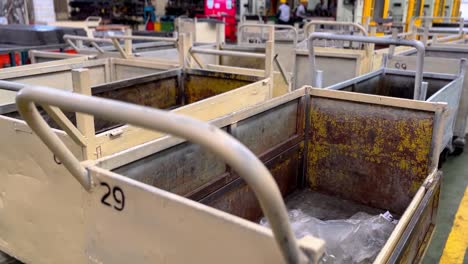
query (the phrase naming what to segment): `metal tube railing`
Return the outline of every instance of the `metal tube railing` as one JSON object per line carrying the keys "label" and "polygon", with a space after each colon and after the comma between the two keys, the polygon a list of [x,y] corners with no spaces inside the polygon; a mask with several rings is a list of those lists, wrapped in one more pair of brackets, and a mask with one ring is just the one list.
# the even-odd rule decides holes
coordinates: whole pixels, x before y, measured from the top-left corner
{"label": "metal tube railing", "polygon": [[62,37],[66,40],[78,40],[90,42],[101,43],[108,43],[112,44],[112,42],[110,39],[100,38],[92,38],[83,36],[71,35],[70,35],[67,34]]}
{"label": "metal tube railing", "polygon": [[275,30],[278,29],[285,29],[292,30],[294,35],[293,40],[294,46],[296,46],[298,42],[298,38],[299,34],[297,29],[293,26],[289,25],[280,25],[260,24],[242,24],[238,26],[237,37],[238,35],[238,44],[241,44],[243,40],[243,33],[245,28],[272,28],[272,26]]}
{"label": "metal tube railing", "polygon": [[258,58],[265,59],[266,55],[265,54],[246,52],[235,51],[221,50],[208,49],[198,48],[193,48],[193,46],[190,50],[191,53],[206,54],[211,55],[232,56],[239,57]]}
{"label": "metal tube railing", "polygon": [[360,31],[364,36],[368,36],[368,33],[366,29],[361,25],[357,23],[350,22],[332,21],[328,21],[318,20],[316,21],[311,21],[304,25],[304,29],[305,37],[307,38],[311,32],[309,32],[309,30],[312,26],[319,25],[324,25],[343,26],[348,26],[353,27]]}
{"label": "metal tube railing", "polygon": [[132,40],[154,41],[160,41],[173,42],[177,42],[178,40],[178,36],[176,32],[174,32],[174,36],[172,37],[163,37],[143,36],[137,36],[121,35],[109,36],[105,38],[113,39]]}
{"label": "metal tube railing", "polygon": [[[425,100],[425,98],[421,98],[421,89],[423,77],[423,66],[424,62],[425,48],[423,44],[419,41],[413,40],[393,39],[376,37],[356,36],[352,35],[340,35],[328,33],[313,33],[308,37],[309,61],[310,65],[312,74],[315,75],[316,69],[315,55],[314,48],[314,41],[318,39],[338,40],[343,41],[351,41],[369,43],[388,45],[393,45],[410,46],[416,48],[417,52],[417,60],[415,80],[414,89],[414,100]],[[314,82],[316,76],[313,76],[312,85]]]}
{"label": "metal tube railing", "polygon": [[50,88],[42,88],[29,86],[20,90],[16,98],[17,107],[26,122],[86,190],[90,190],[93,186],[87,170],[78,160],[53,131],[39,113],[35,104],[54,106],[67,111],[73,111],[97,116],[119,122],[127,123],[148,129],[155,130],[183,138],[207,148],[217,154],[240,175],[254,192],[271,227],[276,241],[287,263],[308,263],[308,258],[299,247],[290,225],[286,208],[280,191],[273,177],[261,161],[246,147],[234,138],[222,130],[214,126],[186,116],[156,109],[117,101],[82,95]]}

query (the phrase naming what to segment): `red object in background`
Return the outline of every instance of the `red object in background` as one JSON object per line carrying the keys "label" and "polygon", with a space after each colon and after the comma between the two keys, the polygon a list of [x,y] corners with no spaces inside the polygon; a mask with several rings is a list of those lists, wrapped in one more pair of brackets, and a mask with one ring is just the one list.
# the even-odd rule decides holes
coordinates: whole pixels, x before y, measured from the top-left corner
{"label": "red object in background", "polygon": [[146,30],[149,31],[154,31],[154,22],[148,21],[146,24]]}
{"label": "red object in background", "polygon": [[[0,54],[0,68],[3,68],[8,65],[9,68],[10,66],[10,59],[9,54]],[[20,56],[19,54],[15,54],[15,57],[16,65],[20,65]]]}
{"label": "red object in background", "polygon": [[236,5],[235,0],[205,0],[205,16],[211,18],[217,19],[225,22],[225,34],[227,40],[228,38],[231,42],[236,40],[236,28],[237,24],[236,19]]}

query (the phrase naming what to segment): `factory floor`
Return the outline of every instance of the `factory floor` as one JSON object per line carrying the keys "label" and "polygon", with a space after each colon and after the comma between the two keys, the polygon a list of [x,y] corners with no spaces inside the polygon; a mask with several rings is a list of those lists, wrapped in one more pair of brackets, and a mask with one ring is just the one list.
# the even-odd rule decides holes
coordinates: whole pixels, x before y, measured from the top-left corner
{"label": "factory floor", "polygon": [[443,175],[437,220],[437,224],[434,236],[424,259],[423,264],[442,263],[453,264],[461,263],[468,264],[468,145],[462,155],[455,157],[451,156],[442,167]]}

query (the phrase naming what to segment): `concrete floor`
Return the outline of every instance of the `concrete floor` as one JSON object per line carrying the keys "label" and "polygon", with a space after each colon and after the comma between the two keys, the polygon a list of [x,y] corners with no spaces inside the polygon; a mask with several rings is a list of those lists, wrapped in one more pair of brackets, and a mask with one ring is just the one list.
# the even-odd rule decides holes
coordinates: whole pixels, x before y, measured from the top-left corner
{"label": "concrete floor", "polygon": [[[427,264],[438,263],[444,250],[444,247],[452,227],[454,221],[454,217],[457,212],[460,202],[468,185],[468,145],[463,154],[457,157],[450,157],[442,167],[443,175],[438,215],[437,218],[437,224],[434,236],[424,259],[423,263]],[[468,254],[465,253],[464,264],[468,264]]]}

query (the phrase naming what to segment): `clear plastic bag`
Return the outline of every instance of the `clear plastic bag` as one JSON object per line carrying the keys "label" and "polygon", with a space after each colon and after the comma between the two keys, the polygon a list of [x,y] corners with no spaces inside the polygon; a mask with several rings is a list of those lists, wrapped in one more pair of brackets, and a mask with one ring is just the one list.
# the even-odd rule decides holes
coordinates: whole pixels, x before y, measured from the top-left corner
{"label": "clear plastic bag", "polygon": [[[384,214],[374,216],[361,212],[357,213],[348,219],[323,221],[308,215],[299,209],[294,209],[289,211],[289,218],[294,232],[297,238],[301,238],[307,235],[311,235],[325,240],[326,244],[326,251],[325,255],[322,259],[321,263],[372,263],[390,235],[396,225],[396,221],[392,220],[391,216],[388,212]],[[265,219],[261,219],[260,225],[268,225]]]}

